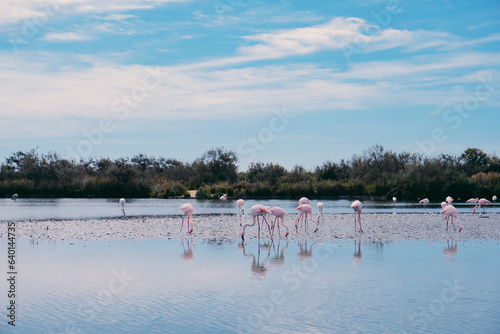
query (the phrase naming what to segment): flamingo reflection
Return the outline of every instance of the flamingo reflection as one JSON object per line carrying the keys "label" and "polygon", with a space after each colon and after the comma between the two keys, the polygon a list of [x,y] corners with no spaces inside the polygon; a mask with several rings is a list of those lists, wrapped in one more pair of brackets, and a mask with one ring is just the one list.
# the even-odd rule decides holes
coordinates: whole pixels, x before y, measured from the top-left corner
{"label": "flamingo reflection", "polygon": [[312,257],[313,253],[313,247],[317,245],[317,240],[315,240],[313,244],[308,249],[308,240],[304,239],[304,240],[301,241],[301,240],[298,241],[299,251],[299,257],[304,258],[308,258]]}
{"label": "flamingo reflection", "polygon": [[258,253],[256,257],[253,253],[251,253],[247,254],[245,245],[242,241],[242,243],[238,245],[238,249],[242,251],[244,256],[247,257],[252,257],[251,272],[257,276],[263,276],[267,273],[267,269],[264,264],[265,261],[260,262],[261,249],[261,245],[262,244],[258,243]]}
{"label": "flamingo reflection", "polygon": [[362,257],[361,244],[361,240],[355,240],[354,243],[355,249],[353,257],[353,263],[356,267],[357,266],[361,264]]}
{"label": "flamingo reflection", "polygon": [[449,241],[447,241],[447,248],[445,248],[441,251],[448,257],[452,257],[456,255],[458,249],[457,248],[457,242]]}
{"label": "flamingo reflection", "polygon": [[193,238],[191,238],[189,239],[186,240],[187,249],[184,243],[184,238],[182,241],[183,250],[183,254],[181,254],[181,259],[186,262],[190,262],[193,258],[194,254],[193,253]]}

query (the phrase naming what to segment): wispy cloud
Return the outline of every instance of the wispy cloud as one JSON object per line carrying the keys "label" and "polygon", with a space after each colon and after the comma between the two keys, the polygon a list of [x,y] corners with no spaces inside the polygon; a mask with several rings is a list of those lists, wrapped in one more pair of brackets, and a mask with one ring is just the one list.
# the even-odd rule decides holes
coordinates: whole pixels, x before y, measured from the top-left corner
{"label": "wispy cloud", "polygon": [[67,33],[49,33],[42,37],[41,40],[50,41],[61,42],[82,41],[89,41],[93,39],[89,36],[85,34],[81,33],[69,32],[65,32]]}

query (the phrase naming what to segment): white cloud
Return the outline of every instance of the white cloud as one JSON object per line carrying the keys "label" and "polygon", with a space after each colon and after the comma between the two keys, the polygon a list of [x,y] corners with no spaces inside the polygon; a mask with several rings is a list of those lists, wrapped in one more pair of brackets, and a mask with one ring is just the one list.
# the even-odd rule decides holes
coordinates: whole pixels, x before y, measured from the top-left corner
{"label": "white cloud", "polygon": [[17,23],[23,20],[36,20],[38,16],[39,18],[50,17],[63,13],[68,14],[95,13],[101,13],[112,12],[110,15],[116,14],[117,11],[122,11],[138,9],[151,9],[169,2],[182,2],[190,0],[25,0],[21,1],[15,0],[3,0],[0,4],[0,25]]}
{"label": "white cloud", "polygon": [[62,42],[71,41],[89,41],[92,39],[90,36],[80,33],[68,32],[66,33],[49,33],[44,36],[41,40],[50,41]]}
{"label": "white cloud", "polygon": [[255,60],[266,59],[275,59],[298,55],[305,55],[324,50],[341,50],[345,54],[370,52],[400,47],[404,47],[407,52],[414,52],[426,48],[445,45],[451,37],[445,33],[437,32],[398,30],[390,28],[384,29],[358,18],[351,18],[337,17],[326,23],[309,27],[281,30],[273,32],[246,36],[245,39],[256,44],[240,47],[239,51],[243,55]]}

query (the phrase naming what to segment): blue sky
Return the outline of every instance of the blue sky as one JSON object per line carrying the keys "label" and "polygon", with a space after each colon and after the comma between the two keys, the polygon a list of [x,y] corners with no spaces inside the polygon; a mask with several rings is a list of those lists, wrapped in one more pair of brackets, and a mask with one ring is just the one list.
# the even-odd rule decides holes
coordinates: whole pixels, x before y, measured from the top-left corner
{"label": "blue sky", "polygon": [[242,170],[252,161],[280,163],[289,169],[298,164],[310,169],[328,160],[348,159],[377,143],[397,152],[408,151],[434,156],[444,153],[458,155],[468,147],[478,147],[491,154],[498,154],[500,113],[500,1],[319,1],[277,1],[223,0],[211,1],[159,0],[7,0],[0,3],[0,160],[19,150],[37,149],[41,153],[54,152],[69,158],[107,157],[116,158],[142,153],[191,161],[213,147],[223,146],[238,153]]}

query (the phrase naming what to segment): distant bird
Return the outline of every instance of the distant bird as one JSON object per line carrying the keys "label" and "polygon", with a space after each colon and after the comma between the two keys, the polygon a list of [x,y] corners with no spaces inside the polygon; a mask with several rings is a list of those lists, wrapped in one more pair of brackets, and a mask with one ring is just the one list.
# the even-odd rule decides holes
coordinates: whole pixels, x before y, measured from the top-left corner
{"label": "distant bird", "polygon": [[358,200],[356,200],[351,204],[351,208],[355,209],[354,210],[355,226],[355,232],[356,230],[356,214],[358,215],[359,225],[360,226],[358,232],[363,232],[361,222],[362,203]]}
{"label": "distant bird", "polygon": [[272,226],[272,234],[274,234],[274,229],[277,222],[278,231],[278,235],[280,239],[280,222],[286,229],[286,233],[284,237],[286,238],[289,234],[289,230],[288,226],[284,223],[285,217],[285,210],[279,207],[272,207],[274,208],[270,208],[271,213],[275,216],[275,219]]}
{"label": "distant bird", "polygon": [[480,200],[477,198],[471,198],[467,200],[466,203],[476,203]]}
{"label": "distant bird", "polygon": [[429,203],[429,199],[427,198],[425,198],[421,200],[420,199],[419,203],[424,204],[428,204]]}
{"label": "distant bird", "polygon": [[245,203],[243,199],[238,199],[237,201],[237,205],[239,208],[239,212],[240,226],[242,226],[242,217],[244,214],[244,205]]}
{"label": "distant bird", "polygon": [[487,204],[491,203],[490,201],[484,198],[482,198],[477,202],[478,204],[478,205],[474,207],[474,214],[476,210],[476,209],[482,207],[483,207],[483,213],[485,213],[485,209],[487,206]]}
{"label": "distant bird", "polygon": [[306,197],[303,197],[299,199],[299,205],[308,204],[310,204],[310,200]]}
{"label": "distant bird", "polygon": [[123,216],[124,218],[126,215],[125,210],[124,206],[125,207],[126,200],[124,198],[120,198],[119,200],[119,204],[120,203]]}
{"label": "distant bird", "polygon": [[449,205],[450,204],[455,200],[450,196],[447,196],[446,201]]}
{"label": "distant bird", "polygon": [[450,205],[446,202],[442,202],[441,205],[441,206],[443,210],[446,206]]}
{"label": "distant bird", "polygon": [[497,196],[495,194],[492,198],[492,201],[496,201],[497,200]]}
{"label": "distant bird", "polygon": [[227,200],[226,196],[222,195],[219,199],[223,201]]}
{"label": "distant bird", "polygon": [[261,228],[259,218],[261,216],[266,223],[269,229],[271,235],[270,226],[265,217],[266,214],[271,214],[270,208],[260,204],[257,204],[251,207],[251,214],[253,219],[253,223],[248,223],[243,225],[243,229],[241,237],[244,242],[244,238],[246,227],[249,226],[254,226],[257,222],[258,228],[258,238],[260,241],[260,232]]}
{"label": "distant bird", "polygon": [[317,204],[317,207],[319,211],[319,214],[317,220],[318,220],[318,224],[321,220],[324,224],[323,210],[324,206],[325,205],[321,202]]}
{"label": "distant bird", "polygon": [[458,220],[457,213],[457,209],[452,205],[446,205],[440,213],[443,213],[446,217],[446,229],[448,232],[448,225],[450,217],[451,217],[451,223],[454,229],[456,230],[456,229],[453,223],[453,218],[457,219],[455,220],[460,224],[460,228],[459,231],[460,233],[463,227],[462,223]]}
{"label": "distant bird", "polygon": [[188,222],[187,220],[188,229],[188,233],[192,233],[194,228],[194,224],[192,218],[192,217],[194,210],[193,206],[189,203],[185,203],[187,204],[183,204],[180,208],[184,213],[182,220],[180,232],[182,232],[183,225],[184,223],[184,219],[187,214],[188,217]]}
{"label": "distant bird", "polygon": [[395,197],[392,198],[393,202],[397,202],[397,198]]}
{"label": "distant bird", "polygon": [[308,204],[302,204],[295,208],[295,209],[300,211],[297,217],[295,225],[296,229],[296,232],[298,232],[298,227],[300,220],[301,222],[302,217],[304,217],[304,223],[305,229],[307,232],[307,215],[309,214],[312,221],[314,221],[316,225],[316,229],[312,232],[317,232],[319,228],[318,222],[314,219],[312,212],[312,206]]}
{"label": "distant bird", "polygon": [[12,195],[11,199],[15,201],[17,200],[18,196],[17,192],[16,194]]}

